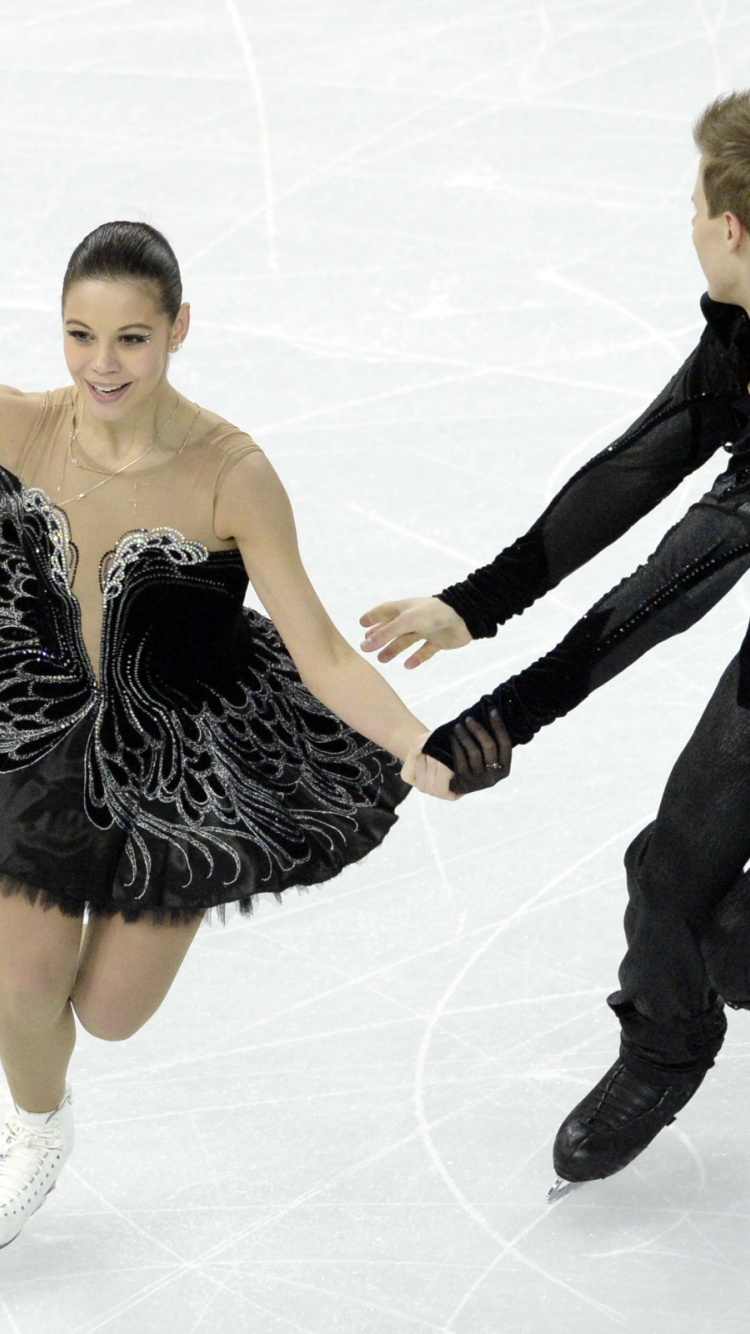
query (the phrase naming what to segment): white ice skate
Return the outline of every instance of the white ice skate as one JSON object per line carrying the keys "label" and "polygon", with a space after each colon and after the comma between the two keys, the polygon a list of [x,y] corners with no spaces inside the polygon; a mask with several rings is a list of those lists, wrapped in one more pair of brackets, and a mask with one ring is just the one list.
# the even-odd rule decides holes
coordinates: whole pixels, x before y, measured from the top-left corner
{"label": "white ice skate", "polygon": [[69,1088],[60,1106],[48,1113],[30,1114],[16,1107],[6,1121],[0,1142],[0,1249],[16,1238],[29,1218],[39,1209],[54,1186],[74,1144],[74,1133],[71,1094]]}

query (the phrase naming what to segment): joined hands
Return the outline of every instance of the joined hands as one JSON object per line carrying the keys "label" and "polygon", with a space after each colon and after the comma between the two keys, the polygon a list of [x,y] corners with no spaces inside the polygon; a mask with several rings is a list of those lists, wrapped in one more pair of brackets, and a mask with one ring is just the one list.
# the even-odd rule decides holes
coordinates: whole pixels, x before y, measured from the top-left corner
{"label": "joined hands", "polygon": [[490,716],[491,733],[472,717],[456,724],[451,739],[453,762],[453,773],[439,761],[423,754],[423,747],[430,734],[425,732],[415,739],[401,770],[402,778],[423,792],[447,800],[455,800],[464,795],[491,787],[509,775],[512,759],[512,743],[498,711],[491,709]]}
{"label": "joined hands", "polygon": [[[423,733],[414,740],[401,770],[403,779],[424,793],[446,800],[455,800],[466,794],[491,787],[509,775],[512,757],[512,744],[498,709],[491,709],[489,716],[491,732],[471,716],[456,724],[451,735],[451,745],[453,772],[443,763],[424,754],[423,747],[430,733]],[[436,596],[383,602],[365,613],[359,622],[368,631],[361,646],[364,652],[377,652],[379,661],[386,664],[422,640],[420,646],[405,662],[406,669],[416,668],[442,650],[462,647],[471,642],[471,636],[462,618]]]}

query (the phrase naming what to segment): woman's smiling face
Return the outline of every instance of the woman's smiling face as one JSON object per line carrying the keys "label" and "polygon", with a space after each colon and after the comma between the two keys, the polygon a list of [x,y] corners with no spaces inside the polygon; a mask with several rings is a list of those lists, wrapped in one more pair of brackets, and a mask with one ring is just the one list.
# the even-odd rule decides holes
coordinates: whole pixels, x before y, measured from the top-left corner
{"label": "woman's smiling face", "polygon": [[111,423],[122,421],[149,402],[165,382],[170,352],[182,341],[187,330],[186,307],[182,307],[174,323],[159,309],[156,292],[149,286],[124,279],[109,280],[84,280],[73,283],[66,296],[63,314],[65,359],[71,376],[82,398],[97,419]]}

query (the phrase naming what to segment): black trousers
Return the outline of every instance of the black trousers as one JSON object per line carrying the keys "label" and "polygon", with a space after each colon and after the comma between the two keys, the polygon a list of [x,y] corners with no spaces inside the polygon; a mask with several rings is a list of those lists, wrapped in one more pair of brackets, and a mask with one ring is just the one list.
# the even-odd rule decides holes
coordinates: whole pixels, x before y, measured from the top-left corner
{"label": "black trousers", "polygon": [[722,1000],[738,1007],[750,1002],[750,877],[743,873],[750,856],[750,710],[737,704],[739,658],[735,658],[723,675],[699,723],[671,773],[655,820],[638,835],[625,854],[629,899],[624,921],[628,949],[619,972],[620,990],[608,999],[622,1026],[622,1059],[645,1074],[657,1066],[680,1072],[708,1068],[720,1048],[726,1026]]}

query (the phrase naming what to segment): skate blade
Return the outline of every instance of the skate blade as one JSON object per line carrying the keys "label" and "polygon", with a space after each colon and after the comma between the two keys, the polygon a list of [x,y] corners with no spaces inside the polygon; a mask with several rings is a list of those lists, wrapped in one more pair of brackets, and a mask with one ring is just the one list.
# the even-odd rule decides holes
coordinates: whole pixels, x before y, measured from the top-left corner
{"label": "skate blade", "polygon": [[563,1198],[581,1186],[583,1182],[573,1182],[565,1180],[561,1178],[558,1178],[548,1192],[547,1197],[547,1203],[551,1204]]}

